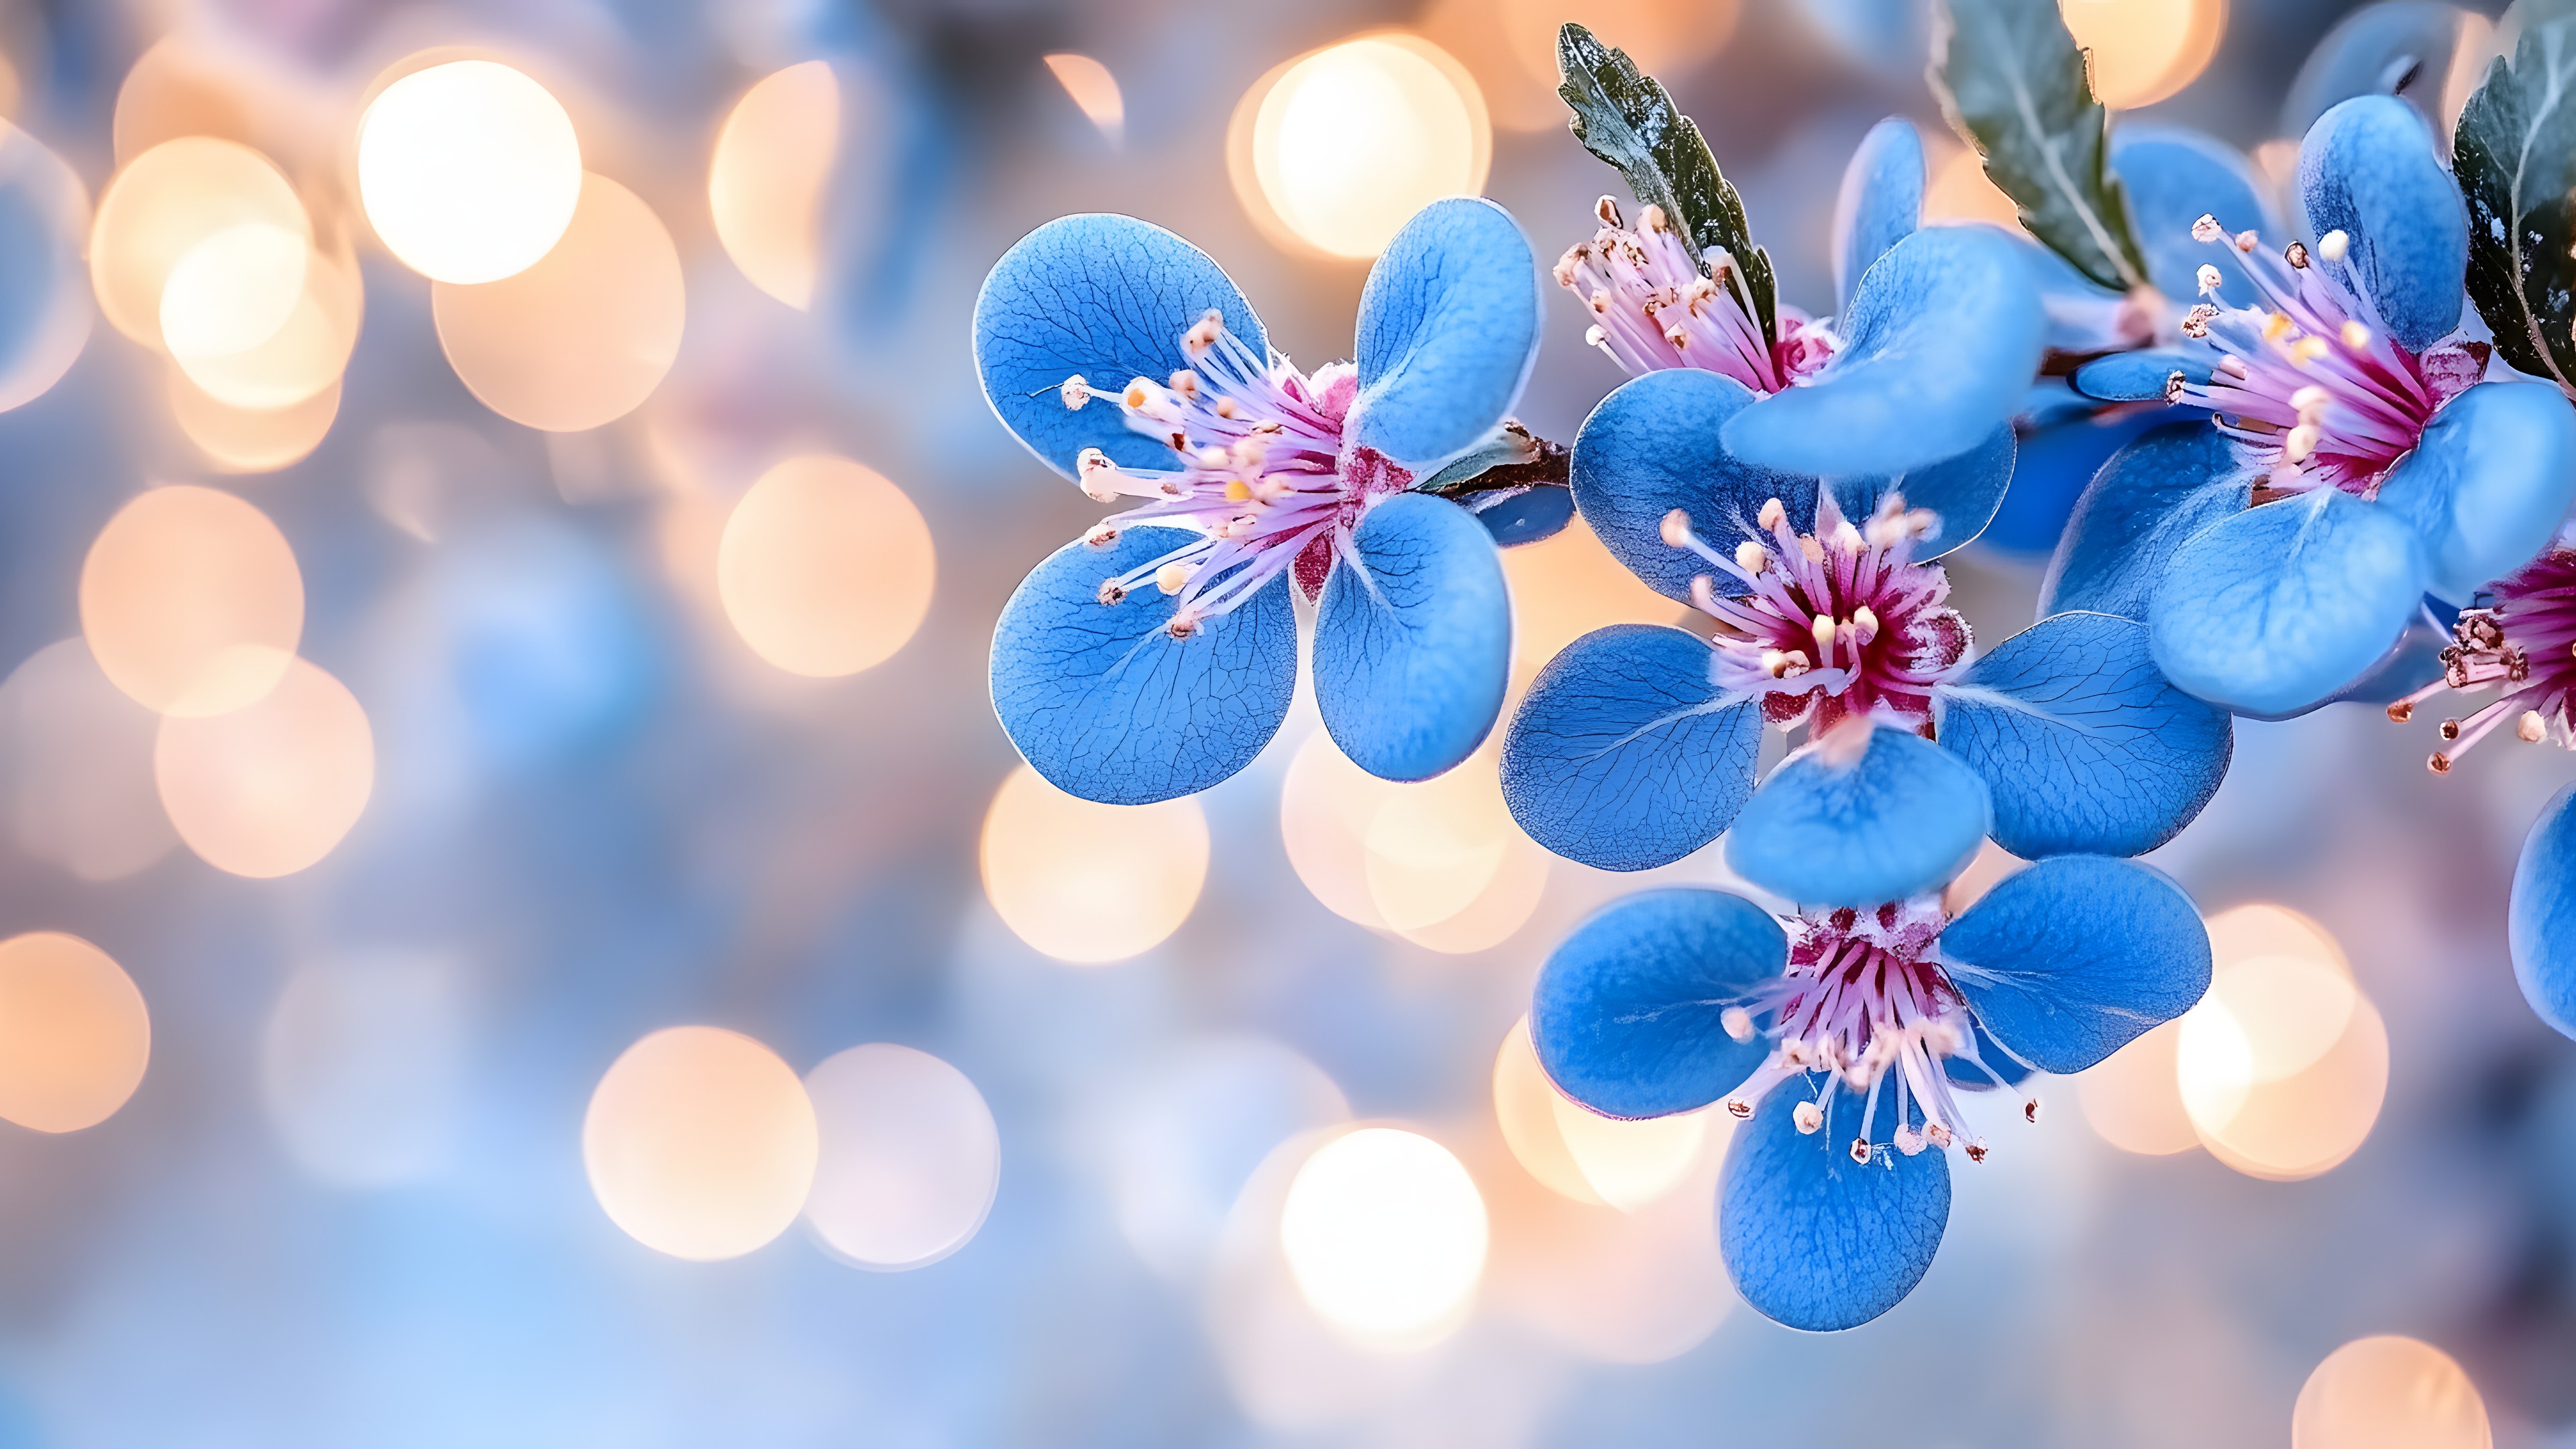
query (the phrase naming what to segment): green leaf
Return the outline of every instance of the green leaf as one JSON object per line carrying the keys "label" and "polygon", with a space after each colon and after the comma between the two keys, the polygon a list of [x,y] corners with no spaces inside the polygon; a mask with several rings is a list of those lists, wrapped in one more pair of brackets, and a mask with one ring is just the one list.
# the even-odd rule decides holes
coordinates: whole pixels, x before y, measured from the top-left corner
{"label": "green leaf", "polygon": [[2569,334],[2576,311],[2576,257],[2570,253],[2576,235],[2576,60],[2576,16],[2552,19],[2526,29],[2511,60],[2498,58],[2461,114],[2454,140],[2454,167],[2469,214],[2468,290],[2509,365],[2576,394],[2576,341]]}
{"label": "green leaf", "polygon": [[1642,72],[1624,51],[1606,47],[1581,25],[1568,22],[1559,33],[1560,94],[1573,113],[1569,128],[1590,153],[1620,170],[1640,204],[1660,206],[1686,238],[1706,271],[1706,251],[1717,247],[1733,258],[1765,341],[1777,343],[1775,274],[1767,250],[1753,244],[1740,194],[1723,175],[1695,122],[1679,113],[1662,85]]}
{"label": "green leaf", "polygon": [[2037,238],[2098,284],[2123,292],[2149,284],[2148,269],[2134,234],[2124,189],[2106,165],[2107,113],[2092,91],[2085,58],[2065,26],[2056,0],[1943,0],[1936,26],[1931,82],[1949,122],[1981,152],[1987,174],[2018,206],[2023,223]]}

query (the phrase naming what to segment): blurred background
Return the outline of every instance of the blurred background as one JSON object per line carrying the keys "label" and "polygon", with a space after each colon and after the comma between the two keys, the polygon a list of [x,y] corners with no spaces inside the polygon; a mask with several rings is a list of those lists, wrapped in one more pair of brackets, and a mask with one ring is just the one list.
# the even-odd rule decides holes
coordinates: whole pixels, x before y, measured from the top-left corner
{"label": "blurred background", "polygon": [[[2429,734],[2357,708],[2240,729],[2235,772],[2202,820],[2156,857],[2213,916],[2220,974],[2210,1002],[2078,1081],[2042,1081],[2038,1127],[1992,1103],[1993,1156],[1959,1168],[1950,1236],[1920,1292],[1876,1324],[1828,1339],[1775,1327],[1736,1301],[1713,1246],[1724,1114],[1611,1125],[1553,1096],[1521,1020],[1544,953],[1588,910],[1647,881],[1726,882],[1715,848],[1641,881],[1548,858],[1510,824],[1487,753],[1424,786],[1383,785],[1340,758],[1304,702],[1255,766],[1201,798],[1127,810],[1070,800],[1021,767],[985,698],[989,630],[1020,575],[1099,513],[1003,432],[979,395],[966,325],[985,269],[1025,230],[1066,211],[1124,210],[1188,235],[1226,265],[1301,366],[1345,356],[1368,259],[1422,201],[1481,190],[1514,210],[1546,264],[1618,184],[1568,137],[1552,91],[1555,24],[1580,18],[1667,81],[1739,186],[1792,304],[1833,310],[1823,245],[1844,156],[1883,114],[1923,124],[1942,218],[2008,220],[1923,83],[1930,17],[1910,0],[1316,0],[1292,7],[1121,0],[533,0],[448,7],[341,0],[4,0],[0,17],[0,805],[0,1289],[0,1445],[1537,1445],[1782,1443],[2396,1446],[2576,1446],[2576,1049],[2533,1019],[2511,982],[2502,916],[2520,837],[2576,760],[2506,742],[2433,779]],[[2340,94],[2394,86],[2443,123],[2494,54],[2496,7],[2277,0],[2063,0],[2119,126],[2197,126],[2284,177],[2305,122]],[[1521,675],[1601,623],[1679,618],[1577,528],[1510,555]],[[1952,565],[1957,599],[1988,643],[2024,626],[2079,467],[2030,470],[1995,533]],[[1554,290],[1523,418],[1560,441],[1620,378]]]}

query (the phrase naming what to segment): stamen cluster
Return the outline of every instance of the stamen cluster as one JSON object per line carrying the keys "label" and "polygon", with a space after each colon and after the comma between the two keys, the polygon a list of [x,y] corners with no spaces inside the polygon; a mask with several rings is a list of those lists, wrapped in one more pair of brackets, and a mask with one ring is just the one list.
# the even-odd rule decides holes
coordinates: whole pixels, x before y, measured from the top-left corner
{"label": "stamen cluster", "polygon": [[2443,692],[2499,688],[2500,696],[2464,718],[2445,718],[2438,729],[2445,746],[2431,755],[2427,764],[2435,774],[2446,774],[2464,752],[2511,719],[2517,737],[2533,744],[2554,738],[2563,746],[2576,748],[2576,720],[2571,720],[2571,702],[2576,700],[2576,550],[2557,545],[2491,589],[2492,604],[2463,610],[2453,627],[2453,642],[2442,650],[2443,677],[2387,707],[2389,718],[2401,723],[2411,719],[2415,706]]}
{"label": "stamen cluster", "polygon": [[[1721,1025],[1735,1040],[1749,1042],[1759,1033],[1775,1041],[1772,1056],[1725,1103],[1732,1116],[1750,1118],[1761,1099],[1789,1079],[1816,1072],[1837,1079],[1868,1104],[1848,1152],[1855,1162],[1866,1163],[1888,1146],[1908,1156],[1961,1143],[1972,1161],[1983,1161],[1989,1148],[1965,1123],[1946,1064],[1955,1058],[2003,1086],[2002,1078],[1982,1060],[1966,1003],[1938,957],[1937,943],[1948,919],[1937,894],[1861,912],[1847,907],[1792,919],[1788,970],[1721,1014]],[[1792,1110],[1797,1130],[1808,1135],[1823,1129],[1831,1080]],[[1896,1125],[1885,1145],[1874,1136],[1880,1084],[1893,1077]],[[2025,1118],[2037,1121],[2037,1100],[2024,1097]]]}
{"label": "stamen cluster", "polygon": [[[2221,272],[2206,263],[2197,272],[2202,299],[2181,320],[2183,334],[2219,353],[2207,383],[2195,383],[2178,371],[2167,381],[2168,400],[2210,408],[2217,425],[2267,469],[2264,489],[2277,496],[2330,486],[2359,497],[2372,497],[2390,468],[2413,447],[2439,408],[2480,379],[2486,363],[2484,344],[2444,344],[2419,356],[2394,341],[2367,296],[2346,286],[2295,242],[2279,257],[2262,248],[2253,230],[2230,236],[2206,214],[2192,227],[2195,240],[2233,248],[2259,296],[2259,305],[2229,308],[2220,298]],[[2334,230],[2319,239],[2317,254],[2328,262],[2341,262],[2349,251],[2349,236]]]}
{"label": "stamen cluster", "polygon": [[1107,547],[1127,524],[1178,524],[1201,536],[1100,585],[1104,605],[1150,583],[1179,601],[1165,629],[1181,639],[1239,605],[1292,565],[1311,597],[1367,505],[1410,486],[1413,474],[1372,448],[1346,446],[1344,432],[1358,390],[1355,368],[1339,362],[1303,375],[1286,358],[1258,356],[1211,310],[1179,340],[1188,366],[1159,383],[1140,375],[1114,395],[1100,393],[1078,374],[1062,383],[1059,395],[1070,410],[1112,396],[1130,428],[1169,446],[1179,466],[1162,470],[1122,468],[1098,448],[1084,449],[1077,461],[1078,482],[1095,501],[1138,496],[1149,501],[1107,518],[1086,536],[1092,546]]}
{"label": "stamen cluster", "polygon": [[1592,240],[1571,247],[1555,266],[1555,279],[1588,307],[1595,319],[1585,338],[1632,375],[1673,368],[1697,368],[1726,374],[1760,395],[1777,392],[1823,367],[1840,345],[1830,328],[1785,307],[1777,310],[1781,334],[1776,344],[1766,341],[1738,266],[1723,247],[1706,250],[1706,272],[1660,206],[1646,205],[1636,231],[1625,230],[1616,203],[1606,195],[1595,205],[1601,228]]}
{"label": "stamen cluster", "polygon": [[1958,670],[1972,640],[1966,620],[1946,605],[1949,585],[1941,567],[1911,561],[1916,544],[1937,529],[1938,517],[1925,510],[1908,510],[1898,493],[1887,493],[1864,529],[1844,519],[1829,490],[1820,487],[1811,533],[1795,532],[1779,499],[1766,501],[1754,523],[1769,545],[1749,537],[1722,554],[1694,535],[1688,515],[1677,509],[1662,521],[1664,542],[1694,551],[1733,583],[1703,573],[1692,581],[1693,604],[1717,623],[1711,679],[1735,700],[1761,698],[1766,719],[1786,729],[1804,722],[1820,738],[1846,718],[1878,714],[1930,734],[1932,689]]}

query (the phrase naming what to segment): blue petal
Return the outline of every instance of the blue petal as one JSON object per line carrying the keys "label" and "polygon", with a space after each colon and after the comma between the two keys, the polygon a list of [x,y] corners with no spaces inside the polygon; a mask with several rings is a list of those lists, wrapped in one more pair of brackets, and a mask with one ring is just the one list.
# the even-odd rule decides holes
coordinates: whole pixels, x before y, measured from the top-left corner
{"label": "blue petal", "polygon": [[1361,299],[1355,353],[1360,389],[1349,426],[1351,438],[1417,470],[1433,467],[1474,444],[1509,413],[1521,394],[1538,350],[1540,291],[1532,248],[1508,212],[1480,198],[1455,197],[1433,202],[1408,221],[1373,266]]}
{"label": "blue petal", "polygon": [[2161,425],[2112,455],[2078,501],[2042,584],[2040,614],[2079,610],[2109,613],[2142,620],[2176,549],[2202,529],[2246,508],[2252,475],[2227,437],[2194,414],[2191,420]]}
{"label": "blue petal", "polygon": [[1153,588],[1136,590],[1116,605],[1102,605],[1099,584],[1193,540],[1196,534],[1167,527],[1132,527],[1105,550],[1077,542],[1058,550],[1029,574],[1006,604],[995,629],[990,684],[997,713],[1013,741],[1038,773],[1069,793],[1110,804],[1143,804],[1204,790],[1244,768],[1275,733],[1289,708],[1296,674],[1296,624],[1284,577],[1184,641],[1163,632],[1174,602]]}
{"label": "blue petal", "polygon": [[2047,859],[2005,879],[1943,931],[1938,949],[1981,1025],[2015,1055],[2044,1071],[2062,1075],[2088,1069],[2152,1027],[2179,1016],[2200,1000],[2211,980],[2212,958],[2207,932],[2189,896],[2161,874],[2130,862],[2084,854]]}
{"label": "blue petal", "polygon": [[1081,449],[1097,446],[1124,467],[1168,467],[1170,452],[1161,442],[1130,430],[1111,399],[1077,410],[1067,410],[1056,389],[1070,376],[1081,375],[1104,389],[1121,388],[1136,375],[1161,380],[1183,363],[1180,338],[1210,307],[1222,311],[1226,325],[1259,356],[1267,346],[1261,322],[1214,260],[1175,233],[1114,213],[1062,217],[1030,232],[995,264],[976,301],[973,332],[976,360],[988,401],[1001,421],[1038,457],[1069,478]]}
{"label": "blue petal", "polygon": [[1849,310],[1855,286],[1877,259],[1918,228],[1926,183],[1926,164],[1920,136],[1911,121],[1891,115],[1873,127],[1853,153],[1843,176],[1833,221],[1832,248],[1835,286],[1840,309]]}
{"label": "blue petal", "polygon": [[1980,225],[1920,229],[1891,248],[1863,277],[1843,326],[1845,345],[1815,377],[1747,408],[1724,426],[1727,448],[1748,462],[1779,470],[1822,475],[1893,474],[1965,453],[2012,417],[2040,362],[2045,324],[2030,271],[2004,233]]}
{"label": "blue petal", "polygon": [[2362,675],[2383,657],[2415,614],[2425,581],[2424,549],[2404,517],[2387,508],[2323,487],[2309,494],[2236,513],[2203,530],[2177,548],[2151,602],[2148,621],[2154,659],[2169,679],[2197,696],[2241,713],[2281,718],[2321,702]]}
{"label": "blue petal", "polygon": [[2546,547],[2576,500],[2576,413],[2555,386],[2500,382],[2475,385],[2443,408],[2426,430],[2417,448],[2397,465],[2381,486],[2377,501],[2411,520],[2425,541],[2429,592],[2460,600],[2524,565]]}
{"label": "blue petal", "polygon": [[[1821,1332],[1852,1328],[1882,1315],[1911,1293],[1931,1264],[1946,1227],[1952,1193],[1946,1153],[1935,1148],[1910,1157],[1887,1148],[1875,1152],[1867,1164],[1855,1163],[1849,1150],[1863,1116],[1864,1099],[1839,1083],[1830,1090],[1825,1127],[1812,1135],[1797,1132],[1792,1110],[1810,1091],[1794,1079],[1770,1093],[1730,1145],[1720,1192],[1720,1250],[1739,1293],[1762,1314],[1790,1327]],[[1893,1131],[1893,1076],[1883,1081],[1874,1133]]]}
{"label": "blue petal", "polygon": [[2213,368],[2207,353],[2176,350],[2142,350],[2110,354],[2081,365],[2072,376],[2073,387],[2088,396],[2109,402],[2164,401],[2171,376],[2179,370],[2191,382],[2207,384]]}
{"label": "blue petal", "polygon": [[2168,298],[2191,299],[2197,292],[2196,270],[2204,263],[2218,266],[2228,295],[2246,298],[2249,283],[2231,248],[2196,242],[2190,232],[2201,215],[2212,215],[2231,233],[2252,229],[2277,239],[2281,230],[2264,198],[2267,190],[2239,151],[2213,138],[2182,128],[2124,121],[2115,132],[2109,160],[2126,188],[2135,235],[2146,251],[2152,282]]}
{"label": "blue petal", "polygon": [[1353,539],[1360,568],[1333,567],[1319,603],[1313,645],[1316,694],[1325,725],[1345,755],[1371,773],[1390,780],[1421,780],[1440,774],[1466,759],[1490,732],[1503,702],[1511,649],[1511,615],[1500,559],[1492,538],[1468,512],[1438,497],[1410,493],[1380,503],[1365,516]]}
{"label": "blue petal", "polygon": [[2025,433],[2018,441],[2013,476],[1995,517],[1979,540],[1987,549],[2046,558],[2065,535],[2069,520],[2088,483],[2109,458],[2147,430],[2177,419],[2175,409],[2142,406],[2104,409],[2088,408]]}
{"label": "blue petal", "polygon": [[1564,487],[1533,486],[1517,493],[1501,490],[1471,495],[1460,501],[1490,533],[1498,547],[1512,547],[1543,541],[1561,532],[1575,515],[1571,492]]}
{"label": "blue petal", "polygon": [[1679,628],[1623,623],[1586,634],[1550,661],[1533,681],[1505,736],[1500,782],[1514,818],[1535,841],[1561,855],[1604,870],[1641,870],[1679,860],[1715,838],[1733,821],[1751,792],[1762,721],[1757,703],[1723,704],[1709,677],[1712,652],[1707,642]]}
{"label": "blue petal", "polygon": [[2173,687],[2150,659],[2145,625],[2099,612],[2055,615],[2006,640],[1937,692],[1940,742],[1970,764],[1989,786],[1994,810],[1993,839],[2006,850],[2027,859],[2072,852],[2134,856],[2164,844],[2200,813],[2224,778],[2233,746],[2230,715]]}
{"label": "blue petal", "polygon": [[1828,750],[1850,742],[1832,738],[1795,756],[1772,773],[1741,813],[1726,844],[1727,863],[1745,880],[1803,906],[1860,906],[1903,900],[1948,882],[1974,857],[1993,823],[1987,788],[1976,772],[1946,750],[1902,729],[1878,727],[1858,760],[1837,764]]}
{"label": "blue petal", "polygon": [[1711,570],[1697,555],[1662,541],[1661,521],[1675,507],[1686,511],[1702,537],[1723,550],[1742,537],[1756,537],[1754,521],[1766,501],[1779,497],[1794,522],[1812,517],[1816,482],[1810,477],[1777,473],[1745,464],[1726,451],[1721,428],[1754,401],[1750,389],[1720,374],[1696,369],[1671,369],[1638,376],[1602,399],[1577,434],[1569,466],[1571,489],[1578,511],[1609,550],[1641,580],[1670,598],[1687,601],[1692,576]]}
{"label": "blue petal", "polygon": [[1929,562],[1978,539],[1994,516],[2013,477],[2016,447],[2014,428],[2006,422],[1976,447],[1957,456],[1891,476],[1872,478],[1836,478],[1829,481],[1838,505],[1849,519],[1868,519],[1885,493],[1897,490],[1909,507],[1927,509],[1939,515],[1939,527],[1930,540],[1932,546],[1917,552],[1918,561]]}
{"label": "blue petal", "polygon": [[2319,118],[2302,143],[2298,179],[2310,236],[2342,229],[2352,240],[2345,263],[2318,261],[2365,290],[2397,342],[2419,353],[2460,325],[2467,257],[2467,215],[2458,186],[2437,157],[2433,135],[2417,111],[2388,95],[2368,95],[2345,100]]}
{"label": "blue petal", "polygon": [[[2304,135],[2321,115],[2337,103],[2356,96],[2405,92],[2407,98],[2439,104],[2456,47],[2466,38],[2460,8],[2437,0],[2397,0],[2362,5],[2338,21],[2302,62],[2284,102],[2279,135]],[[2483,26],[2474,40],[2486,38]]]}
{"label": "blue petal", "polygon": [[1538,979],[1531,1014],[1532,1038],[1542,1065],[1561,1091],[1598,1113],[1624,1119],[1652,1117],[1704,1107],[1736,1088],[1767,1058],[1769,1041],[1737,1042],[1721,1028],[1720,1013],[1786,967],[1785,932],[1768,913],[1737,896],[1716,890],[1668,888],[1628,895],[1592,916],[1550,954]]}
{"label": "blue petal", "polygon": [[2576,807],[2576,785],[2561,790],[2549,803],[2527,839],[2514,874],[2509,905],[2509,941],[2516,977],[2533,1010],[2560,1033],[2576,1038]]}

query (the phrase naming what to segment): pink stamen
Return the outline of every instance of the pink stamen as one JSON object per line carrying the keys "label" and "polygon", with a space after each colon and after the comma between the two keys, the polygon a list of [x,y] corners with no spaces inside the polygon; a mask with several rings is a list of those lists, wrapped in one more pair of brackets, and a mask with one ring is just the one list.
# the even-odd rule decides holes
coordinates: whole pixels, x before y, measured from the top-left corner
{"label": "pink stamen", "polygon": [[[1084,492],[1104,503],[1122,496],[1149,500],[1103,520],[1086,538],[1104,548],[1131,524],[1175,524],[1201,536],[1101,585],[1102,601],[1113,602],[1149,582],[1177,598],[1167,631],[1180,638],[1237,607],[1291,567],[1311,598],[1369,505],[1411,486],[1413,473],[1375,450],[1346,443],[1345,431],[1358,390],[1355,368],[1338,362],[1303,375],[1286,358],[1257,356],[1211,309],[1179,342],[1190,366],[1161,383],[1139,376],[1114,395],[1129,427],[1170,447],[1180,466],[1161,470],[1120,468],[1099,449],[1085,449],[1076,466]],[[1078,409],[1105,395],[1077,376],[1060,389],[1067,407]]]}
{"label": "pink stamen", "polygon": [[1829,491],[1820,487],[1810,534],[1795,532],[1779,499],[1768,502],[1749,528],[1754,534],[1729,555],[1712,548],[1692,532],[1690,520],[1678,510],[1664,521],[1664,540],[1695,552],[1734,583],[1703,575],[1693,581],[1693,604],[1717,623],[1710,678],[1733,700],[1761,699],[1765,718],[1785,729],[1804,723],[1819,738],[1848,717],[1880,715],[1930,734],[1932,689],[1959,671],[1972,639],[1964,618],[1946,606],[1948,579],[1939,566],[1912,562],[1913,549],[1938,523],[1930,512],[1906,509],[1900,496],[1888,493],[1864,529],[1843,518]]}
{"label": "pink stamen", "polygon": [[2444,775],[2468,749],[2510,720],[2518,737],[2534,744],[2553,739],[2565,747],[2576,748],[2576,618],[2576,551],[2560,544],[2492,587],[2493,604],[2463,610],[2453,629],[2453,643],[2442,650],[2443,677],[2386,707],[2389,718],[2400,723],[2410,720],[2417,705],[2447,691],[2501,690],[2498,697],[2464,718],[2445,718],[2439,728],[2444,747],[2430,755],[2428,768]]}
{"label": "pink stamen", "polygon": [[1829,326],[1783,306],[1777,309],[1781,334],[1776,345],[1765,342],[1737,267],[1725,252],[1711,249],[1707,274],[1659,206],[1646,206],[1637,231],[1624,230],[1615,202],[1604,196],[1595,208],[1602,225],[1593,239],[1570,248],[1557,263],[1554,277],[1594,315],[1586,343],[1600,348],[1631,375],[1673,368],[1695,368],[1723,373],[1759,394],[1775,393],[1822,368],[1841,344]]}
{"label": "pink stamen", "polygon": [[[1909,1157],[1929,1146],[1963,1145],[1972,1159],[1983,1161],[1987,1144],[1968,1127],[1945,1063],[1957,1058],[2002,1086],[2001,1076],[1980,1055],[1970,1013],[1938,954],[1938,939],[1948,920],[1936,894],[1861,912],[1848,908],[1799,915],[1788,921],[1791,943],[1787,970],[1721,1013],[1726,1030],[1741,1041],[1763,1034],[1775,1041],[1770,1059],[1725,1101],[1730,1114],[1748,1119],[1768,1093],[1796,1077],[1827,1074],[1817,1102],[1829,1097],[1833,1077],[1867,1102],[1851,1155],[1864,1162],[1885,1148],[1875,1138],[1878,1086],[1893,1076],[1896,1122],[1888,1144]],[[1801,1103],[1796,1111],[1799,1131],[1820,1131],[1825,1119],[1816,1103]],[[2025,1114],[2035,1119],[2035,1101],[2025,1098]],[[1918,1109],[1925,1125],[1912,1125]]]}

